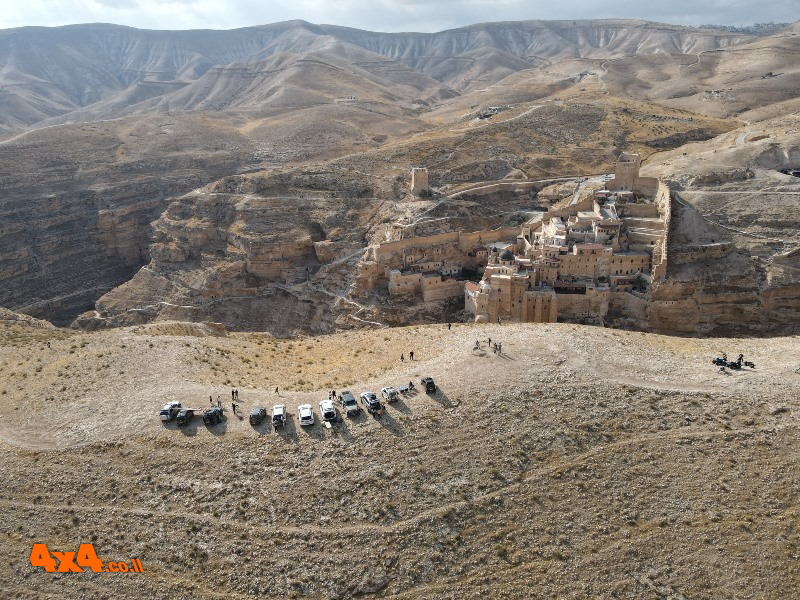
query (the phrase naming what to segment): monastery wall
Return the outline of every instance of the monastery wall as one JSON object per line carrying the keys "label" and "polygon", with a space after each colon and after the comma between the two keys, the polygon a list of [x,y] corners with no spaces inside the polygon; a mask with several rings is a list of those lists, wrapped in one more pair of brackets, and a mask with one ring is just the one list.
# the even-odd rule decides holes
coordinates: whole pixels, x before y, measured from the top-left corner
{"label": "monastery wall", "polygon": [[587,290],[586,295],[576,294],[556,294],[558,303],[558,317],[567,320],[596,319],[601,319],[608,313],[610,296],[611,292],[607,290]]}
{"label": "monastery wall", "polygon": [[636,177],[634,191],[639,192],[648,197],[655,197],[658,192],[660,180],[656,178],[644,177]]}
{"label": "monastery wall", "polygon": [[381,243],[377,250],[376,255],[377,260],[381,261],[397,253],[411,248],[432,246],[434,245],[458,242],[460,233],[457,231],[426,236],[414,237],[392,242]]}
{"label": "monastery wall", "polygon": [[419,248],[427,249],[439,245],[450,245],[457,244],[461,250],[468,251],[477,246],[502,241],[514,241],[520,232],[520,226],[510,226],[493,230],[465,233],[457,231],[425,236],[412,237],[397,241],[382,243],[378,248],[376,254],[377,260],[383,261],[404,250]]}
{"label": "monastery wall", "polygon": [[567,218],[576,214],[579,212],[590,211],[594,211],[594,198],[591,196],[585,198],[576,204],[564,209],[547,211],[543,216],[541,222],[543,223],[555,217]]}
{"label": "monastery wall", "polygon": [[404,295],[408,294],[419,293],[421,288],[422,274],[418,273],[413,273],[403,274],[396,270],[392,270],[389,275],[389,282],[388,287],[390,296]]}
{"label": "monastery wall", "polygon": [[528,191],[542,186],[542,182],[538,181],[528,181],[524,182],[499,182],[473,188],[452,194],[451,198],[457,198],[463,195],[480,196],[504,191],[517,192]]}
{"label": "monastery wall", "polygon": [[623,315],[621,318],[622,324],[642,329],[646,328],[648,319],[650,302],[644,299],[627,292],[611,292],[609,299],[609,312],[612,315]]}
{"label": "monastery wall", "polygon": [[453,279],[443,280],[436,278],[429,281],[423,279],[422,284],[422,294],[424,302],[437,301],[457,297],[462,297],[464,294],[464,282]]}
{"label": "monastery wall", "polygon": [[556,294],[552,290],[546,291],[530,290],[525,292],[522,313],[520,320],[521,322],[542,323],[557,322],[558,316],[558,303]]}
{"label": "monastery wall", "polygon": [[627,203],[623,204],[616,204],[617,212],[620,217],[628,219],[637,217],[642,218],[658,218],[661,216],[659,208],[656,204],[642,204]]}
{"label": "monastery wall", "polygon": [[653,250],[652,259],[652,276],[653,282],[658,282],[663,281],[666,276],[668,262],[667,255],[668,242],[670,234],[670,226],[674,200],[672,199],[668,186],[663,182],[659,182],[658,192],[655,197],[655,203],[658,207],[664,224],[663,235],[661,239],[661,243],[656,245]]}
{"label": "monastery wall", "polygon": [[560,256],[560,264],[558,270],[562,275],[578,277],[594,277],[605,276],[609,274],[609,255],[604,252],[595,254],[579,254],[577,255],[569,253]]}
{"label": "monastery wall", "polygon": [[505,241],[514,241],[520,234],[520,226],[510,226],[489,231],[483,231],[468,233],[460,233],[459,245],[463,249],[468,251],[477,246],[482,245]]}

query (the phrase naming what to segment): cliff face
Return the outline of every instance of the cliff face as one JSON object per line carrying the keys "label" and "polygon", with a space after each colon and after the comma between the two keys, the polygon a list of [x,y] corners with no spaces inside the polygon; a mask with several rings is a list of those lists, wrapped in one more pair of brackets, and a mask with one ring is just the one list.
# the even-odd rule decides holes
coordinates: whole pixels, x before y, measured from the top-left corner
{"label": "cliff face", "polygon": [[656,332],[713,335],[787,334],[800,330],[800,282],[789,280],[778,283],[765,277],[764,269],[753,263],[751,257],[736,253],[713,263],[693,263],[682,273],[673,273],[674,278],[660,285],[654,293],[646,328]]}
{"label": "cliff face", "polygon": [[282,336],[298,331],[325,333],[343,325],[348,314],[367,311],[360,318],[369,318],[372,309],[364,309],[348,297],[356,263],[365,252],[364,246],[385,220],[393,216],[393,203],[377,198],[345,199],[319,192],[300,195],[294,190],[286,190],[281,198],[267,198],[254,193],[243,194],[213,190],[241,188],[257,189],[262,183],[232,178],[175,200],[154,224],[149,253],[152,260],[129,281],[98,299],[95,310],[82,315],[78,324],[89,328],[120,325],[163,319],[198,321],[218,321],[235,330],[266,330]]}
{"label": "cliff face", "polygon": [[235,150],[220,153],[208,149],[207,138],[214,136],[213,130],[189,134],[195,125],[192,119],[164,117],[140,121],[121,121],[78,126],[46,128],[0,143],[0,281],[0,305],[64,325],[91,306],[101,295],[130,278],[149,258],[149,224],[168,206],[170,196],[180,195],[236,168],[244,155],[233,144],[246,145],[227,135]]}
{"label": "cliff face", "polygon": [[55,194],[46,198],[36,198],[20,201],[14,206],[5,206],[0,218],[0,254],[5,258],[0,265],[0,279],[9,283],[0,294],[0,303],[59,324],[66,324],[77,314],[92,306],[95,299],[105,292],[128,279],[148,259],[147,225],[163,208],[163,187],[148,190],[144,187],[134,195],[116,194],[113,200],[115,208],[102,208],[110,195],[100,196],[94,192]]}

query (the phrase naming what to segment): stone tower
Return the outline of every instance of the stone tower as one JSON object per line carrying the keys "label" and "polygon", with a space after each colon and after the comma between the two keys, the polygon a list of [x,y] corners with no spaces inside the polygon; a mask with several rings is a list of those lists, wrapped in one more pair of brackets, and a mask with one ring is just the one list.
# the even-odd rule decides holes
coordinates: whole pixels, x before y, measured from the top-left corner
{"label": "stone tower", "polygon": [[422,190],[429,190],[429,185],[428,172],[427,168],[417,167],[412,168],[411,181],[411,191],[413,196],[418,196]]}
{"label": "stone tower", "polygon": [[631,191],[636,188],[641,161],[639,154],[627,153],[622,153],[618,158],[615,170],[615,176],[612,182],[613,188],[609,184],[609,189],[613,189],[616,191],[620,191],[624,190]]}

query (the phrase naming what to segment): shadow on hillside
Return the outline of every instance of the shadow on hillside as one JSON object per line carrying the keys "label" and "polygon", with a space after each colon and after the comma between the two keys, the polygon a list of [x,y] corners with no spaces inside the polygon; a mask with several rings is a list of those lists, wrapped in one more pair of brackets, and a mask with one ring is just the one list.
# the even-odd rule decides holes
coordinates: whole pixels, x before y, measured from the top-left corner
{"label": "shadow on hillside", "polygon": [[399,399],[392,403],[387,403],[387,407],[392,407],[402,413],[408,415],[412,413],[411,409],[407,406],[403,400],[403,398],[399,398]]}
{"label": "shadow on hillside", "polygon": [[177,429],[180,430],[182,434],[188,437],[193,437],[197,435],[198,423],[202,423],[202,416],[195,414],[193,418],[186,425],[178,426],[176,425]]}
{"label": "shadow on hillside", "polygon": [[348,425],[347,419],[341,419],[338,423],[333,426],[330,432],[332,438],[340,438],[347,442],[352,442],[353,438],[352,434]]}
{"label": "shadow on hillside", "polygon": [[270,415],[267,415],[260,424],[256,425],[251,424],[251,428],[255,431],[260,435],[267,435],[271,432],[272,428],[272,424]]}
{"label": "shadow on hillside", "polygon": [[221,422],[215,425],[206,425],[206,429],[214,436],[222,436],[227,432],[228,422],[227,415]]}
{"label": "shadow on hillside", "polygon": [[353,423],[361,425],[368,421],[369,416],[366,410],[362,409],[357,415],[353,416],[349,416],[345,419]]}
{"label": "shadow on hillside", "polygon": [[276,433],[288,443],[299,443],[296,427],[292,416],[287,413],[286,423],[283,427],[276,429]]}
{"label": "shadow on hillside", "polygon": [[428,394],[429,397],[435,401],[441,406],[446,409],[455,408],[461,404],[460,400],[456,402],[451,401],[449,397],[440,389],[442,388],[437,388],[436,392],[432,394]]}
{"label": "shadow on hillside", "polygon": [[375,420],[386,429],[393,434],[397,436],[401,436],[405,435],[405,433],[399,424],[388,412],[384,412],[380,417]]}
{"label": "shadow on hillside", "polygon": [[314,425],[308,426],[301,426],[300,430],[310,437],[320,441],[324,439],[324,435],[323,431],[324,427],[320,419],[315,419]]}

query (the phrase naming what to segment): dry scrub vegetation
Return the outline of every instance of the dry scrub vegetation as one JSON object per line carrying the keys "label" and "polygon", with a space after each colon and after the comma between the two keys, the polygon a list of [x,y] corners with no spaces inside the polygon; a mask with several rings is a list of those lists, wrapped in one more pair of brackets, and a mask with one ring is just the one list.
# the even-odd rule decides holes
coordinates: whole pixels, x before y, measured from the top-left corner
{"label": "dry scrub vegetation", "polygon": [[[800,386],[800,339],[684,339],[571,325],[443,325],[350,332],[315,338],[276,340],[261,334],[222,334],[204,325],[168,323],[93,333],[58,330],[33,321],[0,321],[0,453],[6,470],[2,489],[3,597],[296,597],[341,598],[373,595],[412,598],[534,597],[789,598],[798,587],[798,390]],[[302,430],[294,419],[278,434],[268,425],[253,427],[228,410],[231,384],[240,388],[242,409],[286,401],[293,415],[301,402],[315,403],[330,389],[374,390],[424,376],[433,375],[441,389],[436,395],[414,394],[390,406],[380,421],[364,415],[330,431],[318,426]],[[47,574],[29,564],[30,547],[38,541],[57,551],[76,551],[81,542],[92,542],[103,561],[140,558],[146,574]],[[207,429],[199,419],[184,429],[159,423],[156,410],[168,398],[203,407],[211,394],[226,399],[226,422]],[[720,351],[745,354],[757,369],[721,375],[709,360]],[[470,351],[476,339],[503,342],[503,355]],[[416,361],[399,363],[399,355],[414,349]]]}

